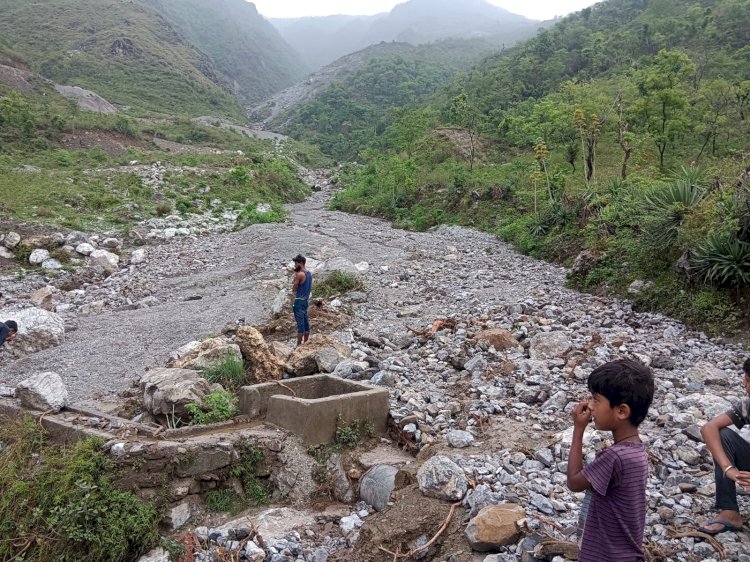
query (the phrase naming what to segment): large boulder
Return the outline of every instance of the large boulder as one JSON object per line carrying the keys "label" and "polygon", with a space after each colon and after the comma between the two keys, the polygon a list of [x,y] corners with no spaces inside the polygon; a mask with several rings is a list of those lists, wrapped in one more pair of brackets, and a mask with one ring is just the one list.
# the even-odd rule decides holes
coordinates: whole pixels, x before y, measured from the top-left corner
{"label": "large boulder", "polygon": [[271,352],[262,335],[258,330],[249,326],[241,326],[237,331],[235,340],[240,349],[246,365],[246,371],[251,382],[258,383],[280,380],[285,364]]}
{"label": "large boulder", "polygon": [[39,289],[33,293],[30,300],[33,305],[39,308],[49,311],[53,311],[55,307],[53,300],[55,289],[53,286],[49,285]]}
{"label": "large boulder", "polygon": [[562,332],[544,332],[538,334],[531,339],[529,353],[532,360],[545,360],[565,357],[572,347],[572,343],[568,336]]}
{"label": "large boulder", "polygon": [[7,233],[3,241],[4,246],[9,249],[15,248],[20,243],[21,239],[19,234],[11,231]]}
{"label": "large boulder", "polygon": [[359,274],[359,270],[354,263],[342,257],[339,257],[326,261],[322,269],[323,272],[327,272],[340,271],[345,273],[354,275]]}
{"label": "large boulder", "polygon": [[58,412],[68,404],[69,398],[68,392],[62,379],[59,374],[52,372],[44,372],[33,376],[19,383],[16,389],[16,395],[21,401],[22,406],[29,408],[46,412],[51,411]]}
{"label": "large boulder", "polygon": [[489,329],[478,333],[475,338],[478,341],[485,341],[495,348],[498,351],[511,350],[521,350],[522,348],[517,340],[509,331],[502,329]]}
{"label": "large boulder", "polygon": [[494,505],[483,508],[475,518],[470,521],[465,532],[467,538],[473,550],[483,552],[497,550],[502,546],[514,544],[521,538],[522,532],[517,523],[525,518],[525,511],[521,506],[514,504],[504,504],[502,505]]}
{"label": "large boulder", "polygon": [[29,263],[32,265],[41,265],[45,261],[50,258],[50,254],[48,250],[44,249],[34,249],[31,253],[29,257]]}
{"label": "large boulder", "polygon": [[148,412],[156,416],[174,416],[186,419],[190,416],[185,406],[191,403],[201,403],[206,396],[212,392],[211,385],[196,371],[181,369],[162,368],[149,371],[140,379],[140,387],[143,394],[143,405]]}
{"label": "large boulder", "polygon": [[189,351],[178,358],[168,363],[168,367],[193,370],[200,370],[212,368],[226,359],[230,358],[242,363],[243,359],[240,347],[223,337],[217,337],[200,342]]}
{"label": "large boulder", "polygon": [[111,274],[119,271],[119,256],[109,251],[99,249],[91,252],[89,256],[93,264],[101,267],[106,273]]}
{"label": "large boulder", "polygon": [[390,500],[390,497],[395,487],[395,480],[398,469],[392,466],[386,465],[376,465],[369,469],[362,477],[359,484],[359,495],[361,500],[370,505],[377,511],[383,511]]}
{"label": "large boulder", "polygon": [[420,467],[417,472],[417,479],[420,490],[426,496],[449,501],[456,501],[462,499],[466,493],[468,484],[464,471],[455,463],[446,457],[437,455],[431,458]]}
{"label": "large boulder", "polygon": [[307,343],[297,348],[287,361],[286,370],[295,376],[307,376],[321,372],[328,373],[334,372],[337,366],[351,355],[350,348],[330,337],[314,334]]}
{"label": "large boulder", "polygon": [[63,341],[65,330],[64,319],[55,313],[38,308],[28,308],[26,309],[3,311],[3,320],[15,320],[18,325],[18,334],[12,341],[5,344],[9,352],[13,357],[19,357],[26,354],[33,353],[59,345]]}

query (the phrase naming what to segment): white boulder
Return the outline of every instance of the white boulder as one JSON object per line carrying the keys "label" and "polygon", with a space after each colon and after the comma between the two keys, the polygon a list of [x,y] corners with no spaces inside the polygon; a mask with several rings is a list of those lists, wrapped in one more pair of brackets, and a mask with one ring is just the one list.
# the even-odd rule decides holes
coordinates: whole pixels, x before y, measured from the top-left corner
{"label": "white boulder", "polygon": [[59,374],[52,372],[45,372],[33,376],[21,382],[16,388],[16,394],[24,407],[44,411],[53,411],[58,412],[68,404],[69,396],[66,388]]}

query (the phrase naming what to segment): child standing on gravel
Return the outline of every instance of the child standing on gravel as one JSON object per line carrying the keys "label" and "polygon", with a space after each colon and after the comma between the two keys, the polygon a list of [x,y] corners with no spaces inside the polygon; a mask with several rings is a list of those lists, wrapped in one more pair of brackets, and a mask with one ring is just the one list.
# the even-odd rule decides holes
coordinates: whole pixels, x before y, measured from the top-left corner
{"label": "child standing on gravel", "polygon": [[[575,406],[572,413],[574,428],[567,469],[567,485],[572,492],[589,491],[591,497],[580,547],[579,562],[644,561],[643,539],[646,510],[646,484],[648,473],[648,458],[646,450],[639,437],[638,428],[646,416],[654,396],[654,381],[650,369],[641,363],[630,360],[618,360],[606,364],[594,370],[588,378],[588,388],[592,395],[591,399]],[[614,444],[598,453],[596,459],[584,469],[582,446],[585,429],[592,419],[597,430],[612,431]]]}
{"label": "child standing on gravel", "polygon": [[[712,535],[727,531],[738,531],[742,528],[743,522],[739,509],[737,500],[736,483],[746,490],[750,489],[750,443],[728,426],[733,425],[740,429],[750,422],[750,396],[744,396],[727,412],[719,415],[705,424],[701,430],[702,437],[714,460],[716,489],[716,508],[720,512],[700,527],[699,531]],[[750,395],[750,357],[744,361],[743,369],[744,373],[742,385],[747,394]]]}

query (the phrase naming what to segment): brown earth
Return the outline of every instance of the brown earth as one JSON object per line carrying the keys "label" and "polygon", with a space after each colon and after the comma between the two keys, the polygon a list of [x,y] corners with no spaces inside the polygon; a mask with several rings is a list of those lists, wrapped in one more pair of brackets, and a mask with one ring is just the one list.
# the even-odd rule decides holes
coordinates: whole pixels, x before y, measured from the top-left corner
{"label": "brown earth", "polygon": [[[312,332],[322,334],[329,334],[345,328],[351,323],[351,317],[344,313],[328,308],[324,301],[314,301],[309,308],[309,316]],[[270,341],[287,340],[295,335],[297,330],[291,307],[288,303],[281,314],[276,318],[264,325],[254,327]]]}
{"label": "brown earth", "polygon": [[[392,494],[393,506],[380,513],[372,515],[366,519],[359,538],[353,551],[344,551],[334,554],[329,560],[333,562],[350,562],[354,560],[361,562],[392,562],[394,558],[393,554],[399,549],[402,554],[414,548],[416,540],[424,534],[430,540],[443,525],[451,511],[451,503],[424,496],[420,491],[417,485],[413,484]],[[471,549],[464,535],[465,524],[460,520],[464,509],[455,509],[447,527],[427,553],[426,560],[445,560],[452,556],[458,562],[470,562],[472,558]]]}
{"label": "brown earth", "polygon": [[61,147],[72,150],[91,149],[98,148],[112,156],[119,157],[127,155],[128,147],[147,148],[149,143],[142,140],[133,138],[113,131],[91,130],[80,129],[73,133],[66,133],[61,136],[59,143]]}

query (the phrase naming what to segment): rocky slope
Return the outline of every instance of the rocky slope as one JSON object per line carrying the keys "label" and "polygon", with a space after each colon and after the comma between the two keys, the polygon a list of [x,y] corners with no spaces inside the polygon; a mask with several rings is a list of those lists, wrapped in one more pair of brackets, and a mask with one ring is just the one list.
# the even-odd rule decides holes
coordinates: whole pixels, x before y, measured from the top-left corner
{"label": "rocky slope", "polygon": [[[228,322],[265,323],[275,296],[289,281],[284,265],[299,252],[321,262],[337,261],[342,270],[367,261],[366,296],[349,303],[355,313],[351,328],[335,334],[353,348],[352,358],[365,368],[337,368],[338,375],[388,387],[391,394],[391,409],[405,446],[421,451],[416,464],[432,459],[452,475],[454,487],[475,486],[463,498],[464,504],[444,540],[433,546],[427,559],[493,562],[519,560],[545,537],[574,541],[581,497],[566,490],[565,473],[573,404],[586,396],[585,379],[593,368],[613,358],[633,357],[652,365],[657,383],[656,399],[641,432],[652,461],[648,482],[647,549],[665,560],[750,560],[750,533],[724,533],[717,543],[674,536],[712,514],[713,472],[709,453],[701,442],[697,428],[740,396],[741,365],[747,352],[729,343],[686,330],[679,322],[657,315],[636,313],[628,302],[586,295],[564,288],[566,270],[519,255],[491,236],[462,228],[444,227],[423,234],[396,230],[379,220],[327,211],[323,208],[329,187],[319,174],[309,178],[323,188],[308,201],[291,207],[292,215],[285,225],[257,225],[240,232],[173,238],[149,249],[149,258],[83,290],[105,294],[102,314],[78,318],[78,326],[61,345],[14,361],[4,357],[0,377],[14,383],[31,374],[49,370],[60,371],[77,401],[122,390],[148,366],[164,364],[170,351],[201,335],[218,332]],[[396,549],[398,544],[424,544],[432,530],[410,527],[408,509],[422,509],[419,503],[408,503],[409,488],[390,497],[398,508],[376,513],[361,504],[336,517],[333,531],[330,518],[318,517],[265,545],[272,560],[392,560],[378,548]],[[526,517],[525,538],[514,535],[491,555],[469,554],[462,525],[483,506],[503,502],[518,504]],[[21,283],[1,282],[7,297],[24,300],[21,294],[46,283],[44,278],[32,275]],[[152,307],[134,310],[108,308],[105,303],[135,296],[155,297]],[[230,532],[202,530],[203,541],[226,544]],[[607,436],[592,432],[585,438],[588,459]],[[436,497],[436,483],[416,475],[421,493]],[[446,515],[448,503],[438,503],[435,510],[437,526]],[[741,509],[747,509],[747,498],[741,497]]]}

